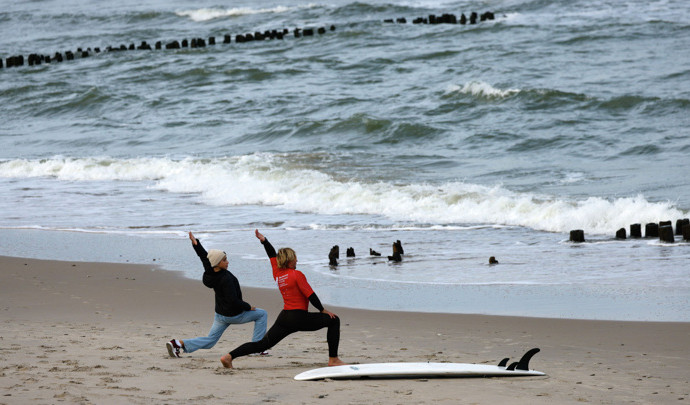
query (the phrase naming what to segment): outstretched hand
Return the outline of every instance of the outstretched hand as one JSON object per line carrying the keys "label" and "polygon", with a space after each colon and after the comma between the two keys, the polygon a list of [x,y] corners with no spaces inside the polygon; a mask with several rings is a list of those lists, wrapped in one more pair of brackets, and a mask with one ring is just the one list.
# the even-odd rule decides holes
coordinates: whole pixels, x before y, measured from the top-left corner
{"label": "outstretched hand", "polygon": [[255,232],[256,237],[262,242],[264,242],[266,238],[264,238],[266,237],[257,230],[259,229],[256,229]]}
{"label": "outstretched hand", "polygon": [[196,246],[197,244],[197,240],[194,236],[190,230],[189,235],[189,237],[192,242],[192,244]]}

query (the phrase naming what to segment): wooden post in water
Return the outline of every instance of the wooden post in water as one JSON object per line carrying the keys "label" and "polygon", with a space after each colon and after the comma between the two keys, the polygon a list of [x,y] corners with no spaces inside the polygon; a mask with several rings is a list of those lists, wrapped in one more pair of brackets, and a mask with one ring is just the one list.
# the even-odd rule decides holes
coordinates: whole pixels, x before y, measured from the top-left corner
{"label": "wooden post in water", "polygon": [[654,223],[647,223],[645,229],[645,237],[649,238],[650,237],[659,237],[658,224]]}
{"label": "wooden post in water", "polygon": [[402,259],[401,254],[402,254],[400,250],[399,249],[398,241],[393,243],[392,247],[393,251],[393,255],[392,256],[388,256],[388,259],[396,262],[400,262]]}
{"label": "wooden post in water", "polygon": [[578,243],[585,242],[584,234],[584,230],[571,230],[570,233],[570,241]]}
{"label": "wooden post in water", "polygon": [[683,227],[686,225],[690,225],[690,219],[686,218],[684,219],[678,219],[676,222],[676,230],[675,234],[678,235],[682,235],[683,233]]}
{"label": "wooden post in water", "polygon": [[616,233],[616,239],[621,239],[625,240],[626,238],[626,232],[625,228],[620,228]]}
{"label": "wooden post in water", "polygon": [[337,260],[339,257],[339,247],[340,246],[336,245],[331,248],[331,249],[328,256],[329,258],[329,265],[333,266],[337,266],[338,264]]}
{"label": "wooden post in water", "polygon": [[635,224],[631,224],[630,227],[630,237],[633,238],[640,238],[642,237],[641,230],[641,224],[637,223]]}
{"label": "wooden post in water", "polygon": [[396,240],[395,245],[396,245],[397,253],[398,251],[401,255],[404,254],[404,250],[402,246],[402,244],[400,240]]}
{"label": "wooden post in water", "polygon": [[661,241],[669,243],[674,243],[674,237],[673,230],[672,226],[668,225],[664,225],[660,227],[659,228],[659,237]]}
{"label": "wooden post in water", "polygon": [[690,223],[689,225],[685,225],[683,226],[682,231],[683,239],[686,241],[690,241]]}

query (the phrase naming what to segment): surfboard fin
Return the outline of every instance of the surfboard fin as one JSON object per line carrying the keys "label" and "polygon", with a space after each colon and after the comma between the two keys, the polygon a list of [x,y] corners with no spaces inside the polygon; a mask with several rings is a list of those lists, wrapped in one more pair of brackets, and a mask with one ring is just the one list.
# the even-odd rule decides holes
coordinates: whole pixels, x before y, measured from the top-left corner
{"label": "surfboard fin", "polygon": [[532,357],[541,350],[538,348],[533,348],[525,353],[517,364],[516,369],[528,371],[529,369],[529,362]]}
{"label": "surfboard fin", "polygon": [[518,364],[518,362],[514,362],[512,363],[505,369],[510,370],[515,370],[515,369]]}
{"label": "surfboard fin", "polygon": [[509,358],[505,358],[501,360],[498,364],[499,367],[505,367],[507,363],[509,360]]}

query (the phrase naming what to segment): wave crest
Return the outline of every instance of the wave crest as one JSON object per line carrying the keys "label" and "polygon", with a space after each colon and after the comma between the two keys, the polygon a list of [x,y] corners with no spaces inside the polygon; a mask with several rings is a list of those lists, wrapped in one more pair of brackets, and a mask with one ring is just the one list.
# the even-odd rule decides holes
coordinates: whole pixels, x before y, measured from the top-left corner
{"label": "wave crest", "polygon": [[296,211],[329,215],[336,214],[375,215],[398,221],[428,225],[487,224],[528,227],[539,231],[566,232],[572,229],[583,229],[588,233],[611,235],[618,229],[633,223],[646,223],[687,217],[688,213],[678,209],[670,202],[649,202],[641,195],[610,200],[594,197],[579,201],[527,193],[516,193],[499,186],[492,187],[462,182],[400,184],[339,179],[304,165],[295,156],[261,153],[234,157],[211,159],[186,158],[178,161],[167,158],[112,159],[106,158],[56,158],[40,160],[13,160],[0,162],[0,177],[11,178],[52,177],[59,180],[80,181],[122,181],[145,182],[147,187],[170,193],[195,194],[203,204],[218,206],[239,205],[270,205]]}
{"label": "wave crest", "polygon": [[475,97],[489,99],[503,99],[519,93],[522,90],[513,88],[502,90],[482,81],[470,81],[462,86],[454,85],[448,87],[447,94],[459,93],[464,94],[471,95]]}
{"label": "wave crest", "polygon": [[222,8],[204,8],[180,11],[176,12],[177,15],[183,17],[189,17],[192,21],[199,22],[207,21],[221,18],[234,17],[259,14],[278,14],[301,9],[307,9],[317,7],[313,4],[304,5],[296,7],[278,6],[270,8],[265,8],[257,9],[249,7],[241,7],[228,9]]}

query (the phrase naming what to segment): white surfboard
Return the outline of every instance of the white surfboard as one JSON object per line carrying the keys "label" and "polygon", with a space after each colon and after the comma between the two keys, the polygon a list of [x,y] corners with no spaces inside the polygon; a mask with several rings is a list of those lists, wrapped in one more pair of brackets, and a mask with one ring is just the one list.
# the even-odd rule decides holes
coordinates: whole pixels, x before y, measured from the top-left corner
{"label": "white surfboard", "polygon": [[530,376],[544,376],[543,372],[528,369],[529,359],[540,349],[532,349],[525,354],[520,362],[516,362],[506,366],[508,359],[504,359],[497,365],[490,365],[459,363],[423,363],[419,362],[397,363],[372,363],[327,367],[310,370],[296,375],[293,379],[303,381],[325,379],[391,378],[432,377],[440,378],[459,377],[507,377]]}

